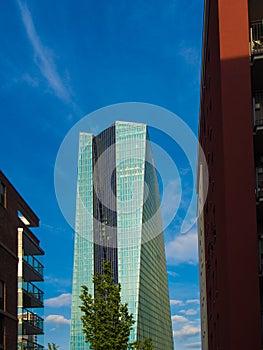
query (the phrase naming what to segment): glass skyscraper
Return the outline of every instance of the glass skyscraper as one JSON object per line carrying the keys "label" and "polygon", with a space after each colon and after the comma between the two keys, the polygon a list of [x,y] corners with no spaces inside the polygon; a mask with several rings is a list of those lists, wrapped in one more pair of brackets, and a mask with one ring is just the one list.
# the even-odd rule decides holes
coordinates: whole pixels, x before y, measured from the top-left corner
{"label": "glass skyscraper", "polygon": [[87,133],[80,133],[79,148],[75,236],[74,247],[74,261],[70,350],[89,350],[89,344],[85,340],[82,330],[80,303],[81,285],[87,285],[90,293],[94,294],[94,288],[92,282],[92,275],[97,272],[101,272],[103,259],[111,262],[115,281],[121,284],[121,294],[122,302],[128,303],[129,312],[133,314],[135,322],[130,335],[130,343],[147,338],[152,339],[155,350],[173,350],[173,343],[166,269],[166,264],[161,220],[158,182],[146,125],[135,123],[118,121],[97,136]]}

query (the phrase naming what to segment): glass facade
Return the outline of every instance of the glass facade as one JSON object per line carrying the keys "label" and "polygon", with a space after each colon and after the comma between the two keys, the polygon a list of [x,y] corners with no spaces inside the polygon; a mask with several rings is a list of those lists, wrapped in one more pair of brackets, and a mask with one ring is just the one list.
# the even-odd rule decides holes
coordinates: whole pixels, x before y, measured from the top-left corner
{"label": "glass facade", "polygon": [[82,331],[81,312],[79,308],[80,302],[79,296],[81,293],[81,286],[86,284],[89,289],[89,293],[93,294],[92,276],[94,273],[94,255],[93,234],[93,149],[93,136],[90,134],[81,133],[79,143],[78,177],[76,205],[76,221],[75,228],[74,251],[74,262],[73,275],[72,298],[71,323],[70,346],[71,350],[80,350],[89,349],[89,346],[85,342],[84,335]]}
{"label": "glass facade", "polygon": [[79,150],[77,196],[75,245],[74,258],[72,315],[71,320],[71,350],[84,350],[89,349],[89,345],[85,343],[80,319],[81,313],[79,309],[80,301],[81,285],[86,284],[93,294],[92,275],[101,270],[102,259],[110,260],[114,274],[115,281],[121,284],[121,294],[122,302],[128,303],[129,310],[133,315],[135,322],[130,335],[130,342],[147,338],[152,339],[155,350],[173,350],[173,344],[163,236],[161,228],[161,221],[158,182],[146,125],[142,124],[125,122],[117,122],[96,137],[85,133],[80,133]]}

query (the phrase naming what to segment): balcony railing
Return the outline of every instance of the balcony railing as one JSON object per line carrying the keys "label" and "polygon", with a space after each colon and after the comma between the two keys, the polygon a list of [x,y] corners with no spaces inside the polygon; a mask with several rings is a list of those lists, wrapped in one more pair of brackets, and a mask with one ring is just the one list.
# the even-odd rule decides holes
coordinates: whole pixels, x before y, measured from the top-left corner
{"label": "balcony railing", "polygon": [[[25,325],[27,324],[37,329],[32,333],[32,332],[25,333],[28,334],[39,334],[43,333],[43,324],[44,320],[36,314],[26,309],[23,309],[22,314],[19,315],[19,317],[25,324]],[[23,327],[24,329],[27,327]]]}
{"label": "balcony railing", "polygon": [[44,267],[43,266],[35,257],[30,255],[27,255],[23,257],[23,260],[32,268],[43,278],[43,271]]}
{"label": "balcony railing", "polygon": [[263,126],[263,91],[259,91],[255,93],[253,99],[253,113],[254,123],[254,127]]}
{"label": "balcony railing", "polygon": [[263,20],[256,20],[258,21],[253,21],[250,25],[250,44],[251,54],[255,55],[259,54],[263,54]]}
{"label": "balcony railing", "polygon": [[257,199],[259,200],[263,200],[263,167],[259,167],[257,168],[256,169],[256,191]]}
{"label": "balcony railing", "polygon": [[32,283],[30,282],[23,282],[23,287],[22,287],[24,291],[25,291],[42,304],[43,304],[44,293],[37,287]]}
{"label": "balcony railing", "polygon": [[18,344],[18,350],[43,350],[44,348],[44,346],[38,344],[27,340],[22,339],[24,340],[19,341]]}

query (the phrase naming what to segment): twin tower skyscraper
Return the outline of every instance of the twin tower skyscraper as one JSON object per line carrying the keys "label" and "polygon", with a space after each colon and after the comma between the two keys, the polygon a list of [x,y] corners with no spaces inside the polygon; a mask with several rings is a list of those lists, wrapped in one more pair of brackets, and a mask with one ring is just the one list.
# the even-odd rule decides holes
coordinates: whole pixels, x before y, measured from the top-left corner
{"label": "twin tower skyscraper", "polygon": [[89,350],[89,344],[85,340],[82,330],[80,303],[81,285],[87,285],[90,293],[94,295],[94,287],[92,283],[92,277],[96,272],[101,272],[103,260],[108,260],[111,264],[115,282],[121,284],[121,296],[122,302],[128,303],[129,312],[133,314],[135,322],[130,335],[130,342],[151,338],[155,350],[173,350],[173,342],[166,268],[166,264],[160,207],[160,199],[157,176],[146,124],[117,121],[97,136],[87,133],[80,133],[79,147],[74,254],[70,350]]}

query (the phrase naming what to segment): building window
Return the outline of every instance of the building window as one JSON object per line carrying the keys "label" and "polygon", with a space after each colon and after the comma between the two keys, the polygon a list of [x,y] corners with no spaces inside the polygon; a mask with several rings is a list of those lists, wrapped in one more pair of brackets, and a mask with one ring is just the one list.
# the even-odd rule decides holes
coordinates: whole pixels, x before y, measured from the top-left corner
{"label": "building window", "polygon": [[6,207],[6,187],[0,180],[0,205],[4,207]]}
{"label": "building window", "polygon": [[5,303],[4,296],[5,296],[4,293],[5,295],[4,288],[4,282],[2,281],[0,281],[0,309],[3,310],[4,310]]}

